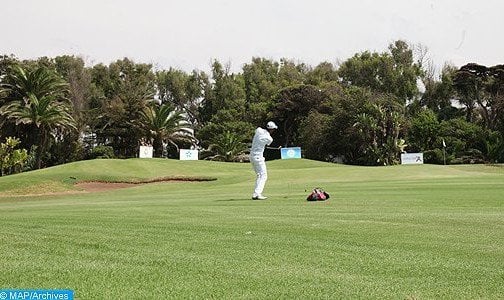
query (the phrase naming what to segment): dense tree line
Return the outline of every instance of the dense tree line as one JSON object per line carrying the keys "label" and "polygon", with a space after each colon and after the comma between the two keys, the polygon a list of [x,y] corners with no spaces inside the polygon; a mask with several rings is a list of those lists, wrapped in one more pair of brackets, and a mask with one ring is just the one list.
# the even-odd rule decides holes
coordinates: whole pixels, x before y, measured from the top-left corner
{"label": "dense tree line", "polygon": [[315,67],[285,59],[279,61],[263,58],[254,58],[237,73],[232,73],[227,65],[215,60],[211,67],[211,74],[196,70],[190,73],[175,69],[155,70],[151,64],[141,64],[125,58],[107,65],[101,64],[88,67],[80,57],[64,56],[22,61],[13,56],[0,56],[0,143],[6,144],[9,137],[16,138],[8,141],[19,150],[26,149],[24,169],[34,169],[94,157],[135,157],[141,144],[152,144],[156,157],[176,157],[178,148],[200,148],[204,157],[229,161],[243,160],[255,127],[262,125],[269,119],[281,125],[274,142],[283,146],[301,146],[306,158],[363,165],[387,165],[399,163],[400,152],[424,152],[426,161],[432,163],[444,163],[443,149],[448,163],[504,162],[504,65],[488,67],[470,63],[459,68],[447,64],[438,76],[422,58],[415,58],[413,49],[404,41],[395,41],[383,53],[364,51],[337,65],[323,62]]}

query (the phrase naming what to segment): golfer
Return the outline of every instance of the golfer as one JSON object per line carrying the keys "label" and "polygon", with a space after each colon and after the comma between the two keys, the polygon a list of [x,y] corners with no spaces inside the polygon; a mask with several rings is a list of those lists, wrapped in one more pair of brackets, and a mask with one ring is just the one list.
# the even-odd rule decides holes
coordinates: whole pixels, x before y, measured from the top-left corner
{"label": "golfer", "polygon": [[268,198],[262,195],[267,179],[267,172],[264,155],[263,156],[265,147],[273,142],[271,135],[278,127],[274,122],[270,121],[267,124],[266,129],[259,127],[255,130],[255,134],[253,138],[252,143],[250,155],[250,160],[252,164],[254,170],[257,176],[255,184],[255,188],[252,197],[253,200],[264,200]]}

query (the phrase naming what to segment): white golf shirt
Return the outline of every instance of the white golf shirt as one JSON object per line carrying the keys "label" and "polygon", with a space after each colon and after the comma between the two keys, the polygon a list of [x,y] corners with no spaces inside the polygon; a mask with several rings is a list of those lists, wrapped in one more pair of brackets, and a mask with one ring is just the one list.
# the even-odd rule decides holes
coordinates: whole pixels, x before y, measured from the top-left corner
{"label": "white golf shirt", "polygon": [[252,157],[263,157],[265,146],[270,145],[273,141],[273,139],[268,131],[260,127],[258,127],[255,132],[255,134],[253,138],[252,143],[250,155]]}

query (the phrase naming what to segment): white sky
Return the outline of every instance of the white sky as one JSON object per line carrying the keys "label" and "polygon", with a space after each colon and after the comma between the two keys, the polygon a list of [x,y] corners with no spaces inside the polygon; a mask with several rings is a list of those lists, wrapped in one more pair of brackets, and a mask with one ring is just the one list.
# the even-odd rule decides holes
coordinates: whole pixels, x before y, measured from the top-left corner
{"label": "white sky", "polygon": [[151,63],[160,68],[175,67],[189,72],[194,69],[209,71],[211,59],[217,59],[224,63],[230,62],[232,71],[240,71],[242,66],[256,56],[273,59],[288,58],[314,66],[323,61],[335,62],[346,60],[355,54],[366,50],[383,52],[391,42],[401,38],[411,44],[421,44],[429,48],[429,55],[439,69],[447,61],[459,66],[471,62],[490,66],[504,63],[504,16],[504,1],[494,0],[296,0],[116,0],[0,0],[0,54],[13,54],[22,59],[69,54],[82,56],[89,65],[111,62],[126,56],[139,63]]}

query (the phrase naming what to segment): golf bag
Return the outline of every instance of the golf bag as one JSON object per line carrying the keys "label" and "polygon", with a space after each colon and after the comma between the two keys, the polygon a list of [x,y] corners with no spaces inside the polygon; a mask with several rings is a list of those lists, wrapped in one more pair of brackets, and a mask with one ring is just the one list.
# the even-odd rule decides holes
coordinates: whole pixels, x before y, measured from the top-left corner
{"label": "golf bag", "polygon": [[314,188],[313,190],[308,196],[306,200],[309,201],[324,201],[330,198],[329,194],[322,189],[320,188]]}

